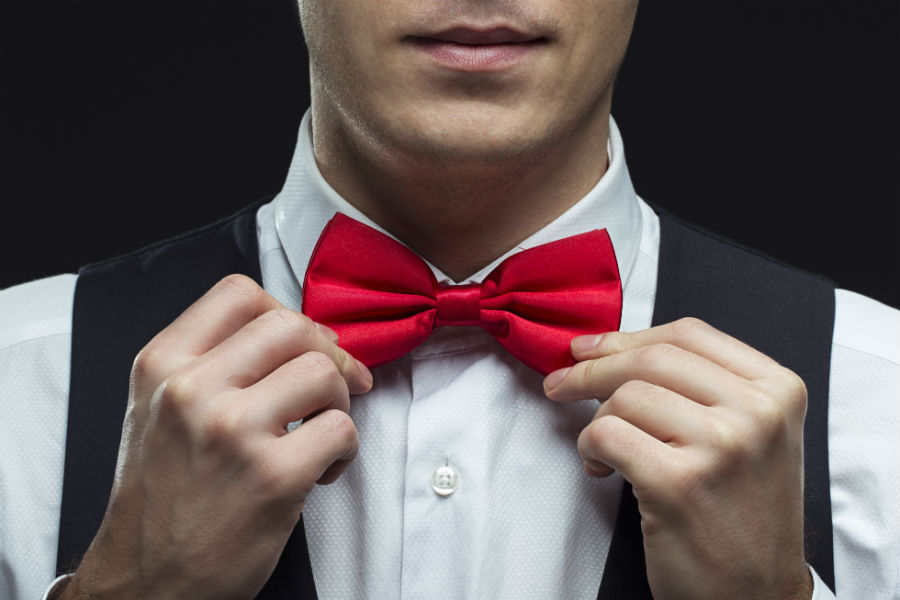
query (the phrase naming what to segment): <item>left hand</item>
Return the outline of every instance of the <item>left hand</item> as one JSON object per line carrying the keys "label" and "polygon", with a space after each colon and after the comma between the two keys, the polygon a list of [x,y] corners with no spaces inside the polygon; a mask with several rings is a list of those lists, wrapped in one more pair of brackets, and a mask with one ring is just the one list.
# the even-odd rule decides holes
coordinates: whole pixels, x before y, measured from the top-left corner
{"label": "left hand", "polygon": [[589,476],[605,477],[617,470],[632,484],[641,515],[649,583],[655,599],[811,598],[812,586],[804,555],[803,524],[803,427],[807,397],[801,378],[765,355],[697,319],[686,319],[634,333],[618,332],[575,338],[572,348],[577,365],[550,374],[545,381],[545,392],[551,400],[567,401],[596,398],[602,402],[593,420],[580,434],[577,445]]}

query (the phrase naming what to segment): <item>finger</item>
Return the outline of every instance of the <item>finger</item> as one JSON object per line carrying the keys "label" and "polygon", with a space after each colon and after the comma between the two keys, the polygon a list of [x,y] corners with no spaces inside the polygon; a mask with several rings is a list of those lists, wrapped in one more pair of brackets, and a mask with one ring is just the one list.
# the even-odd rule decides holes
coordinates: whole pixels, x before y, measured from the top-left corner
{"label": "finger", "polygon": [[338,334],[334,330],[327,326],[323,324],[317,322],[313,322],[316,328],[320,330],[329,340],[336,344],[339,342],[339,338]]}
{"label": "finger", "polygon": [[278,308],[262,314],[206,353],[195,364],[203,380],[216,382],[224,387],[243,388],[251,386],[287,362],[307,352],[318,352],[330,358],[337,367],[352,393],[362,393],[371,389],[372,377],[368,369],[333,342],[326,333],[303,314],[284,308]]}
{"label": "finger", "polygon": [[167,353],[179,355],[199,356],[229,337],[246,324],[265,312],[278,308],[283,308],[281,304],[266,292],[254,280],[242,275],[229,275],[220,281],[190,306],[167,327],[154,338],[153,342],[165,347]]}
{"label": "finger", "polygon": [[677,346],[703,357],[744,378],[752,380],[765,377],[778,363],[764,354],[700,320],[693,318],[686,318],[638,332],[613,332],[597,335],[575,337],[572,342],[572,353],[574,358],[579,361],[607,356],[631,349],[657,344],[671,344]]}
{"label": "finger", "polygon": [[582,457],[584,458],[584,471],[589,476],[599,478],[605,478],[615,473],[615,469],[603,463]]}
{"label": "finger", "polygon": [[331,464],[316,482],[318,485],[329,485],[338,479],[349,467],[352,463],[354,459],[340,459]]}
{"label": "finger", "polygon": [[318,352],[308,352],[287,362],[255,384],[240,393],[243,410],[247,411],[254,425],[267,430],[276,435],[284,435],[288,424],[305,418],[318,412],[334,409],[349,413],[349,391],[346,381],[341,375],[331,358]]}
{"label": "finger", "polygon": [[253,280],[241,275],[230,275],[219,282],[151,340],[135,357],[132,370],[132,383],[139,396],[143,396],[159,387],[164,380],[225,339],[260,314],[280,305],[276,300],[267,294]]}
{"label": "finger", "polygon": [[354,424],[346,413],[336,410],[327,410],[306,421],[299,427],[287,434],[272,441],[275,452],[274,471],[279,473],[281,490],[285,497],[304,499],[317,481],[330,482],[345,469],[357,455],[359,446],[358,435]]}
{"label": "finger", "polygon": [[606,415],[594,421],[583,430],[579,436],[577,445],[578,451],[585,461],[586,469],[599,465],[605,465],[620,472],[637,490],[653,483],[655,475],[670,467],[677,459],[676,450],[630,423],[616,416]]}
{"label": "finger", "polygon": [[628,381],[617,390],[597,409],[593,421],[606,416],[615,416],[633,425],[662,442],[677,447],[696,442],[705,438],[710,427],[708,410],[696,403],[670,390],[642,381]]}
{"label": "finger", "polygon": [[702,404],[713,405],[728,403],[729,399],[738,397],[746,391],[751,392],[749,382],[709,360],[671,344],[656,344],[627,350],[604,357],[576,363],[573,367],[549,375],[544,382],[546,395],[552,400],[567,401],[595,398],[605,400],[627,381],[636,380],[643,381],[666,388]]}

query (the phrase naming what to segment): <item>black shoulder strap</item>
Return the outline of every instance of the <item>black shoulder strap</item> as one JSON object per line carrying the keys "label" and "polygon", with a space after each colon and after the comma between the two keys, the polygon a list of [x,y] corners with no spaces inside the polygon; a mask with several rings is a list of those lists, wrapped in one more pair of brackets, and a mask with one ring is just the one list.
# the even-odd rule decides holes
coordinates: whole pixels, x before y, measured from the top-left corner
{"label": "black shoulder strap", "polygon": [[[101,523],[110,495],[126,405],[131,364],[139,349],[226,274],[239,272],[261,281],[256,230],[256,210],[267,198],[219,222],[125,256],[80,269],[74,300],[70,393],[57,566],[60,572],[68,572],[86,551]],[[301,518],[275,572],[258,598],[316,598],[304,531]]]}
{"label": "black shoulder strap", "polygon": [[[808,408],[805,426],[805,509],[807,559],[830,589],[835,590],[832,539],[832,523],[828,458],[828,392],[834,313],[834,285],[826,280],[786,266],[684,223],[660,211],[660,244],[656,301],[652,325],[662,324],[687,316],[698,317],[770,356],[802,377],[808,388]],[[646,576],[639,510],[630,486],[626,483],[598,598],[602,600],[652,598]]]}

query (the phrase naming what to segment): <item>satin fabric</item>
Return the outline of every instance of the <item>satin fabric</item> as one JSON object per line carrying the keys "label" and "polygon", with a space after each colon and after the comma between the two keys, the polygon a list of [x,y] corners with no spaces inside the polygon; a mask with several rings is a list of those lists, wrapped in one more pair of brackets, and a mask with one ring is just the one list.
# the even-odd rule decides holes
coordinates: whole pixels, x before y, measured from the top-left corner
{"label": "satin fabric", "polygon": [[327,224],[311,257],[303,288],[303,313],[337,331],[341,347],[371,368],[403,356],[423,342],[434,329],[444,326],[480,326],[494,336],[507,350],[526,365],[543,374],[574,364],[570,351],[570,340],[577,335],[618,330],[621,316],[622,288],[613,247],[606,230],[596,230],[519,252],[505,260],[479,284],[440,285],[425,261],[394,239],[338,212]]}

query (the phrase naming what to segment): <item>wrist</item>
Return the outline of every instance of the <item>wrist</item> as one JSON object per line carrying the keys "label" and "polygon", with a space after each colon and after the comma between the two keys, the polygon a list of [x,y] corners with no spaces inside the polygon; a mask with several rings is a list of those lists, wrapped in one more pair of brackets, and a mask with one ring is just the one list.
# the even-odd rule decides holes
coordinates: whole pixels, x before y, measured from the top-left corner
{"label": "wrist", "polygon": [[79,592],[79,585],[75,582],[76,574],[72,573],[67,575],[64,579],[59,580],[47,596],[47,600],[87,600],[90,596]]}
{"label": "wrist", "polygon": [[805,565],[804,571],[805,577],[805,583],[796,597],[799,600],[812,600],[815,590],[815,585],[813,576],[811,571],[809,565]]}
{"label": "wrist", "polygon": [[813,598],[814,586],[814,581],[809,566],[804,563],[803,569],[798,571],[793,584],[786,587],[783,595],[778,597],[793,600],[810,600]]}
{"label": "wrist", "polygon": [[151,597],[143,596],[133,588],[115,583],[99,581],[92,579],[86,582],[84,578],[77,571],[58,583],[47,596],[47,600],[105,600],[109,599],[124,600],[137,600],[142,597]]}
{"label": "wrist", "polygon": [[137,579],[131,576],[127,570],[113,564],[92,562],[86,556],[76,571],[61,579],[48,595],[47,600],[138,600],[148,598],[164,600],[164,596],[160,594],[150,593],[140,583]]}
{"label": "wrist", "polygon": [[42,598],[42,600],[60,600],[64,598],[63,593],[64,589],[68,586],[73,575],[71,572],[60,576],[52,582]]}
{"label": "wrist", "polygon": [[77,572],[69,575],[66,579],[60,581],[48,597],[48,600],[92,600],[95,596],[86,590],[82,590],[81,581],[77,576]]}

